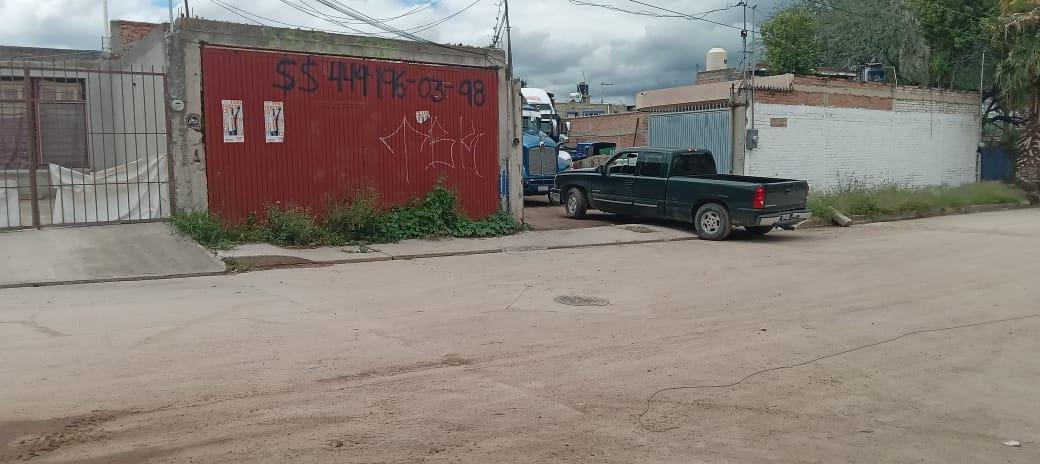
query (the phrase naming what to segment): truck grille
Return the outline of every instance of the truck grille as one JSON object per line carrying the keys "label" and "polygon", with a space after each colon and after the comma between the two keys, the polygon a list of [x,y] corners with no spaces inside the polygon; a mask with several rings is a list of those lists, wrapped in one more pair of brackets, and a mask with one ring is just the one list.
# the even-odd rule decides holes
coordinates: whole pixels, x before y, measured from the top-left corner
{"label": "truck grille", "polygon": [[555,150],[547,147],[529,148],[528,159],[528,174],[532,176],[546,176],[555,175],[557,171],[557,155]]}

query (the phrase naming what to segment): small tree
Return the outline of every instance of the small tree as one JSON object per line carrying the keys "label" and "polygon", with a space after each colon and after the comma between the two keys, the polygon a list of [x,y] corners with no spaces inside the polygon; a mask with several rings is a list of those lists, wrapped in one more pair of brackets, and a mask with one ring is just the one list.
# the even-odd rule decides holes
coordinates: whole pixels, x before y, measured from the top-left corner
{"label": "small tree", "polygon": [[789,7],[778,12],[764,23],[761,28],[762,35],[766,50],[765,62],[768,69],[771,74],[793,73],[798,74],[809,74],[818,63],[820,58],[821,49],[817,34],[818,27],[813,17],[807,9],[799,7]]}
{"label": "small tree", "polygon": [[1000,0],[1000,14],[993,26],[993,47],[999,54],[1000,60],[994,80],[1000,89],[1003,102],[1010,108],[1014,108],[1022,114],[1021,118],[1023,122],[1016,161],[1016,181],[1030,192],[1034,199],[1040,197],[1040,2],[1033,0]]}

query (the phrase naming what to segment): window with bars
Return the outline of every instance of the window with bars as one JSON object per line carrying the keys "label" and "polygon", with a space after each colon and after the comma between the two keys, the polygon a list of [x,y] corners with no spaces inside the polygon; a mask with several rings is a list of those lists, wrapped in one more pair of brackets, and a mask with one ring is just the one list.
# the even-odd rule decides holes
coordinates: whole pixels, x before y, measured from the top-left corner
{"label": "window with bars", "polygon": [[[36,103],[40,148],[39,164],[55,164],[72,168],[88,168],[86,104],[84,79],[72,78],[31,77],[32,99]],[[0,169],[26,170],[31,165],[29,155],[31,130],[29,114],[26,110],[24,77],[20,76],[0,76]]]}
{"label": "window with bars", "polygon": [[55,164],[70,168],[89,168],[87,144],[87,130],[85,89],[84,80],[77,78],[33,78],[38,122],[40,147],[40,164]]}

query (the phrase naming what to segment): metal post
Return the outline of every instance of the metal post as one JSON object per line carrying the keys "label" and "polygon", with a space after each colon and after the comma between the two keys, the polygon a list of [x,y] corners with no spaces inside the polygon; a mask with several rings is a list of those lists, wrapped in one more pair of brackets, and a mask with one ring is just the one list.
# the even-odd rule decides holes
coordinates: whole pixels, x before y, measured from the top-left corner
{"label": "metal post", "polygon": [[183,0],[184,6],[184,17],[190,17],[189,1],[187,0]]}
{"label": "metal post", "polygon": [[38,137],[38,123],[33,95],[33,85],[29,63],[25,63],[23,74],[23,94],[27,123],[29,130],[28,138],[29,148],[27,152],[29,157],[29,169],[30,201],[32,216],[32,227],[37,229],[41,228],[40,219],[38,187],[37,183],[38,151],[40,145]]}
{"label": "metal post", "polygon": [[978,146],[979,150],[977,157],[976,182],[977,181],[981,180],[981,157],[982,155],[981,150],[984,143],[985,121],[985,111],[983,87],[984,83],[985,61],[985,50],[983,48],[980,66],[980,82],[979,80],[980,104],[981,111],[980,118],[980,130]]}
{"label": "metal post", "polygon": [[169,30],[172,31],[174,22],[174,11],[173,6],[174,0],[168,0],[168,5],[169,21],[170,27],[169,25]]}
{"label": "metal post", "polygon": [[109,17],[108,0],[102,0],[103,16],[103,21],[104,23],[102,33],[102,46],[103,50],[107,51],[111,51],[111,37],[110,30]]}
{"label": "metal post", "polygon": [[506,28],[507,48],[507,81],[511,82],[513,75],[513,68],[511,31],[509,8],[509,4],[508,0],[504,0],[504,11]]}
{"label": "metal post", "polygon": [[602,82],[600,83],[601,87],[601,102],[599,103],[604,104],[605,102],[605,86],[611,86],[614,84],[610,82]]}
{"label": "metal post", "polygon": [[980,68],[980,80],[979,89],[980,95],[983,91],[984,80],[985,62],[985,49],[983,49],[982,54]]}
{"label": "metal post", "polygon": [[[754,119],[755,115],[755,86],[754,82],[757,62],[756,64],[753,56],[752,56],[750,65],[750,93],[749,97],[751,113],[751,129],[755,129],[755,123]],[[757,5],[752,8],[752,30],[757,29],[756,24],[756,13]],[[754,45],[755,38],[753,34],[752,38],[752,42]]]}

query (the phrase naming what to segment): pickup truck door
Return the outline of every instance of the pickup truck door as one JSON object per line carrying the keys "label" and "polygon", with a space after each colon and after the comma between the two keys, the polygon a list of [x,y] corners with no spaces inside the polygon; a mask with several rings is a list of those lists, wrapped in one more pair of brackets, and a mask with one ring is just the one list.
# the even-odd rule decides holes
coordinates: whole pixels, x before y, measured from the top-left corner
{"label": "pickup truck door", "polygon": [[622,214],[632,214],[632,188],[634,183],[638,160],[638,154],[634,152],[621,152],[606,163],[606,173],[598,179],[591,190],[593,206],[600,210]]}
{"label": "pickup truck door", "polygon": [[637,166],[637,176],[634,180],[632,190],[634,214],[639,216],[658,217],[666,217],[665,204],[666,188],[668,173],[668,154],[660,152],[647,151],[639,154]]}

